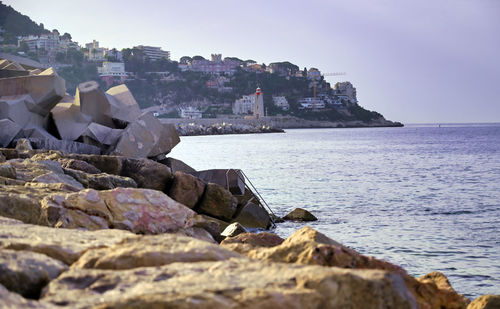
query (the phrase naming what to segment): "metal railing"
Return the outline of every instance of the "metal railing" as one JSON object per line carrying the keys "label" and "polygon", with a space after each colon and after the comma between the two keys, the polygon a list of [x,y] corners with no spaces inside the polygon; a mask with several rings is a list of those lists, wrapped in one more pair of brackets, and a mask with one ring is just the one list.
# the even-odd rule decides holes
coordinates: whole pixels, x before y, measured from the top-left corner
{"label": "metal railing", "polygon": [[[228,169],[226,172],[226,186],[229,191],[229,172],[234,172],[237,176],[239,180],[243,181],[246,190],[249,190],[254,198],[258,201],[257,205],[262,208],[268,213],[270,214],[271,227],[274,228],[276,227],[275,220],[276,215],[274,213],[271,208],[267,203],[262,196],[255,187],[248,177],[242,170]],[[248,200],[251,201],[252,199]]]}

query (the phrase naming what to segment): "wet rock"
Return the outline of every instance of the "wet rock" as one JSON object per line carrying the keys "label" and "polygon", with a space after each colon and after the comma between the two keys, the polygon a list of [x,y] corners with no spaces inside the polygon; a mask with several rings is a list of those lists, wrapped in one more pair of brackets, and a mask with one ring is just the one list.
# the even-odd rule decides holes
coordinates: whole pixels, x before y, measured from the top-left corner
{"label": "wet rock", "polygon": [[247,233],[247,231],[244,226],[237,222],[234,222],[227,226],[221,234],[221,236],[228,237],[234,237],[238,235],[243,233]]}
{"label": "wet rock", "polygon": [[271,220],[270,216],[266,210],[262,207],[252,202],[249,202],[242,208],[238,214],[233,220],[239,222],[244,226],[248,228],[257,228],[268,229],[271,224]]}
{"label": "wet rock", "polygon": [[500,308],[500,295],[483,295],[475,299],[468,305],[467,309],[496,309]]}
{"label": "wet rock", "polygon": [[283,217],[284,220],[297,221],[317,221],[318,219],[312,214],[308,211],[304,209],[300,208],[297,208]]}
{"label": "wet rock", "polygon": [[206,214],[225,221],[230,221],[232,217],[236,210],[237,200],[230,192],[219,185],[212,183],[208,183],[205,190],[202,200],[198,208],[199,212]]}
{"label": "wet rock", "polygon": [[72,265],[72,268],[82,268],[105,269],[119,270],[136,268],[141,267],[153,267],[165,265],[177,262],[190,263],[204,261],[218,261],[241,257],[239,254],[221,248],[217,245],[189,237],[171,234],[158,235],[135,237],[125,239],[113,246],[105,248],[99,248],[88,250],[76,263]]}
{"label": "wet rock", "polygon": [[3,249],[0,252],[0,283],[10,291],[18,293],[27,298],[38,299],[42,288],[51,280],[55,278],[68,269],[66,265],[59,261],[42,254],[28,251],[18,251]]}
{"label": "wet rock", "polygon": [[0,119],[0,146],[3,147],[7,147],[16,136],[21,132],[22,128],[10,119]]}
{"label": "wet rock", "polygon": [[175,172],[172,184],[169,191],[168,195],[177,201],[192,209],[195,207],[201,198],[205,190],[206,184],[199,179],[191,175],[180,172]]}
{"label": "wet rock", "polygon": [[92,230],[106,228],[126,229],[135,233],[154,234],[172,232],[193,226],[192,221],[196,213],[159,191],[143,189],[123,188],[117,188],[113,190],[99,191],[88,189],[75,193],[46,196],[41,202],[44,215],[52,226],[68,228],[82,228]]}
{"label": "wet rock", "polygon": [[277,263],[266,263],[237,258],[217,262],[173,263],[157,267],[146,267],[117,271],[113,270],[72,268],[50,283],[41,300],[53,304],[63,304],[70,307],[133,308],[236,308],[240,307],[255,308],[416,308],[415,302],[400,276],[379,270],[367,270],[363,271]]}

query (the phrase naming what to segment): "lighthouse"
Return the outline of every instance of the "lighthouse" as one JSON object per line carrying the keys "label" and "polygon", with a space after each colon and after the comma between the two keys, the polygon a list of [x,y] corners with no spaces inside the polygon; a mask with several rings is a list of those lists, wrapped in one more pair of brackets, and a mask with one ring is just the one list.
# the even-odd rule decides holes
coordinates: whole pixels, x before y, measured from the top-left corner
{"label": "lighthouse", "polygon": [[253,115],[254,113],[255,118],[260,118],[264,116],[264,108],[263,97],[263,93],[260,87],[256,89],[255,96],[255,101]]}

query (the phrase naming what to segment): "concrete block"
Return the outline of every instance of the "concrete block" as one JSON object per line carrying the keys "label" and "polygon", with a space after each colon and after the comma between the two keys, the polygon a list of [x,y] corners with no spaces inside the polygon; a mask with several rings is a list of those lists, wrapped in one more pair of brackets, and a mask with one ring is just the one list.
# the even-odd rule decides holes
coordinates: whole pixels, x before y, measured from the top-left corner
{"label": "concrete block", "polygon": [[132,123],[127,126],[117,143],[115,148],[112,154],[124,156],[129,157],[133,157],[137,158],[146,157],[150,153],[153,148],[154,142],[155,141],[154,136],[151,132],[144,120],[140,119]]}
{"label": "concrete block", "polygon": [[25,127],[29,123],[30,117],[30,112],[27,106],[27,101],[34,105],[34,102],[30,95],[22,95],[4,96],[0,97],[0,118],[7,118],[11,120],[20,126]]}
{"label": "concrete block", "polygon": [[206,182],[215,183],[229,190],[232,194],[239,195],[245,195],[245,181],[243,176],[240,170],[236,169],[210,169],[212,170],[207,170],[195,172],[188,173]]}
{"label": "concrete block", "polygon": [[90,154],[101,155],[101,148],[90,145],[73,141],[59,140],[55,138],[40,138],[30,137],[29,140],[33,148],[36,149],[59,150],[67,153],[86,154]]}
{"label": "concrete block", "polygon": [[62,140],[76,140],[84,133],[91,122],[90,116],[83,114],[80,110],[79,106],[71,103],[59,103],[52,109],[51,114],[55,124],[60,136]]}
{"label": "concrete block", "polygon": [[3,147],[7,147],[12,140],[17,136],[22,129],[21,127],[11,120],[9,119],[0,119],[0,146]]}
{"label": "concrete block", "polygon": [[126,85],[122,84],[111,88],[106,91],[107,96],[110,103],[110,112],[109,116],[114,119],[124,122],[129,123],[134,122],[141,114],[140,108],[132,94]]}
{"label": "concrete block", "polygon": [[37,75],[32,75],[0,79],[0,94],[7,96],[29,94],[32,98],[34,102],[27,105],[28,109],[33,112],[37,113],[42,116],[47,116],[52,108],[62,99],[66,92],[64,79],[58,76],[52,68],[50,68]]}
{"label": "concrete block", "polygon": [[106,95],[99,86],[97,82],[93,81],[90,81],[79,84],[77,88],[76,93],[74,104],[79,106],[81,112],[91,117],[93,121],[99,124],[109,127],[113,128],[115,127],[112,120],[110,116],[110,103]]}
{"label": "concrete block", "polygon": [[88,126],[86,130],[82,135],[85,141],[86,137],[91,139],[99,143],[99,144],[108,146],[115,145],[118,141],[120,137],[124,130],[118,129],[113,129],[93,122]]}

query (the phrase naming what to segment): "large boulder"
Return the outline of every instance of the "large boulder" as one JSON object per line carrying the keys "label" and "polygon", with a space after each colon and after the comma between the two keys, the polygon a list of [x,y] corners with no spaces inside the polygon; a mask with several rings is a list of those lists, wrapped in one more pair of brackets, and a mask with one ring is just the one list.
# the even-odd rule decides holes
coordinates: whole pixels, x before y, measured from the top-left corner
{"label": "large boulder", "polygon": [[233,258],[228,260],[218,261],[202,261],[194,263],[178,262],[156,267],[148,267],[120,270],[72,268],[51,282],[44,291],[41,300],[54,305],[64,304],[69,307],[86,308],[276,308],[417,308],[415,301],[404,285],[402,278],[398,275],[378,270],[352,270],[314,266],[294,265],[279,263],[267,263],[239,258]]}
{"label": "large boulder", "polygon": [[163,234],[161,235],[152,235],[125,239],[113,246],[104,248],[98,248],[89,250],[71,267],[76,268],[111,269],[116,270],[130,269],[141,267],[153,267],[165,265],[177,262],[190,263],[204,261],[218,261],[241,257],[240,255],[232,251],[226,250],[221,248],[217,245],[189,237],[172,234]]}
{"label": "large boulder", "polygon": [[196,172],[196,170],[182,161],[174,158],[168,157],[157,161],[159,162],[166,165],[171,169],[172,173],[181,172],[189,174]]}
{"label": "large boulder", "polygon": [[110,103],[110,112],[109,116],[113,119],[126,123],[130,123],[135,121],[141,114],[140,108],[132,94],[125,84],[123,84],[111,88],[106,91],[107,96]]}
{"label": "large boulder", "polygon": [[110,104],[106,95],[96,81],[88,81],[78,85],[75,98],[74,104],[79,107],[81,112],[91,117],[92,121],[111,128],[115,128],[112,119],[109,115],[111,109]]}
{"label": "large boulder", "polygon": [[206,184],[199,179],[191,175],[180,172],[175,172],[173,180],[168,195],[177,201],[192,209],[195,207],[201,198],[205,190]]}
{"label": "large boulder", "polygon": [[60,137],[64,140],[68,140],[72,141],[77,139],[84,133],[91,122],[91,117],[85,114],[80,111],[80,106],[72,103],[59,103],[51,110],[51,114]]}
{"label": "large boulder", "polygon": [[144,158],[135,159],[133,158],[128,158],[123,161],[120,175],[132,178],[136,181],[138,187],[156,190],[164,192],[167,192],[171,184],[172,176],[170,169],[166,166],[160,163]]}
{"label": "large boulder", "polygon": [[81,134],[85,143],[93,145],[104,148],[107,146],[111,146],[115,145],[118,141],[120,137],[123,132],[121,129],[113,129],[93,122],[89,124],[85,131]]}
{"label": "large boulder", "polygon": [[84,252],[91,248],[109,247],[126,238],[134,236],[132,233],[123,230],[111,229],[92,231],[86,231],[74,229],[57,229],[38,225],[26,224],[18,220],[11,219],[0,216],[0,250],[8,249],[20,251],[20,250],[40,253],[69,265],[73,264]]}
{"label": "large boulder", "polygon": [[16,124],[16,123],[9,119],[0,119],[0,146],[3,147],[7,147],[16,136],[21,132],[22,128],[22,127]]}
{"label": "large boulder", "polygon": [[86,188],[90,188],[98,190],[106,190],[113,189],[119,187],[123,187],[136,188],[137,186],[136,182],[132,178],[114,175],[104,173],[90,174],[81,171],[68,168],[64,168],[65,173],[73,178],[80,183]]}
{"label": "large boulder", "polygon": [[252,202],[248,202],[240,211],[233,220],[234,222],[238,222],[244,226],[248,228],[257,228],[268,229],[271,224],[271,218],[269,214],[263,207]]}
{"label": "large boulder", "polygon": [[227,190],[221,186],[217,184],[213,183],[208,183],[206,187],[205,192],[199,205],[196,209],[201,213],[206,214],[225,221],[230,221],[232,217],[236,211],[237,205],[237,199]]}
{"label": "large boulder", "polygon": [[66,265],[59,261],[42,254],[29,251],[18,251],[2,249],[0,252],[0,283],[9,290],[20,294],[27,298],[32,298],[37,299],[40,295],[41,289],[50,281],[55,278],[68,269]]}
{"label": "large boulder", "polygon": [[28,102],[27,106],[30,111],[44,117],[48,115],[50,111],[64,96],[66,92],[64,79],[58,76],[56,72],[51,67],[37,75],[33,75],[0,79],[0,93],[5,96],[29,94],[33,100],[33,102]]}
{"label": "large boulder", "polygon": [[41,202],[44,215],[52,226],[67,228],[80,228],[92,230],[107,228],[115,228],[128,230],[135,233],[150,234],[156,234],[175,231],[191,227],[196,213],[183,205],[175,201],[163,193],[155,190],[127,188],[117,188],[112,190],[100,191],[88,189],[68,194],[55,194],[45,197]]}
{"label": "large boulder", "polygon": [[233,194],[237,195],[241,195],[245,194],[245,181],[243,175],[241,171],[237,169],[213,169],[209,170],[206,170],[189,173],[195,176],[206,182],[209,182],[217,184],[229,190]]}

